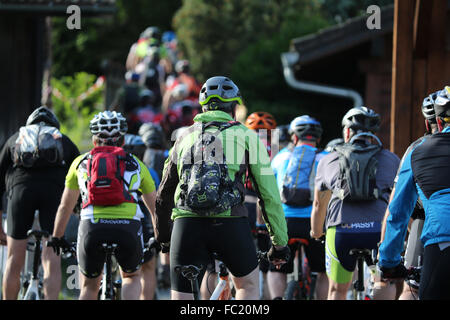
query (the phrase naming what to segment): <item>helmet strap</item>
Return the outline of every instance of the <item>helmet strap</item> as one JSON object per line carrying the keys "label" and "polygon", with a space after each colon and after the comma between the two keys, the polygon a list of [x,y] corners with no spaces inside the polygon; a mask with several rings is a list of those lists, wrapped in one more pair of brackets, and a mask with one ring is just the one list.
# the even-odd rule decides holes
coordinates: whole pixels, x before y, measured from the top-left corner
{"label": "helmet strap", "polygon": [[426,132],[427,134],[431,134],[431,128],[428,120],[426,118],[425,120]]}

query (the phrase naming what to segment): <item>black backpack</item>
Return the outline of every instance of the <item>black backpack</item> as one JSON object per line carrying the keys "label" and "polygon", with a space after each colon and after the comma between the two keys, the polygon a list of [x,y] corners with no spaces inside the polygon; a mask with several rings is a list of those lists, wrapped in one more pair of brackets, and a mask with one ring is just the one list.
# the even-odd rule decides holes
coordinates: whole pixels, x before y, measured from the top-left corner
{"label": "black backpack", "polygon": [[[243,196],[237,187],[236,182],[243,178],[237,174],[234,182],[230,179],[222,144],[218,136],[222,131],[240,123],[238,122],[210,122],[208,123],[201,123],[201,133],[198,139],[186,153],[181,160],[182,166],[181,179],[181,191],[179,199],[177,203],[178,208],[194,212],[202,216],[208,216],[214,214],[221,213],[243,202]],[[219,129],[213,133],[205,132],[206,128],[215,126]]]}
{"label": "black backpack", "polygon": [[48,126],[41,124],[33,124],[20,128],[18,137],[17,137],[12,155],[14,164],[16,166],[28,168],[35,167],[39,167],[60,166],[64,164],[63,155],[62,133],[55,127]]}
{"label": "black backpack", "polygon": [[[382,149],[382,145],[379,139],[373,134],[364,132],[356,135],[347,143],[335,147],[335,151],[339,154],[340,173],[339,173],[337,189],[334,190],[334,193],[339,199],[349,201],[360,201],[375,200],[382,197],[381,191],[376,186],[376,177],[378,162],[376,156]],[[375,138],[379,144],[370,144],[358,143],[356,137],[369,136]]]}

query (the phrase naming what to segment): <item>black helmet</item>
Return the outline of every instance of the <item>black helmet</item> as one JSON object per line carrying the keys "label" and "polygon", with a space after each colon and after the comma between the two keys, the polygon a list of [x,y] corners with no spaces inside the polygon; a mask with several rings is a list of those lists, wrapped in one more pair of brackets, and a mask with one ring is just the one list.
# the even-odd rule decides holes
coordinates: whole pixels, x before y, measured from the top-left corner
{"label": "black helmet", "polygon": [[434,102],[437,97],[438,93],[439,92],[435,92],[426,97],[423,101],[422,108],[422,112],[425,119],[432,123],[436,123],[436,116],[434,108]]}
{"label": "black helmet", "polygon": [[203,112],[215,110],[219,110],[227,112],[231,112],[237,104],[243,105],[240,92],[238,87],[229,78],[222,76],[214,76],[216,77],[209,78],[203,85],[200,91],[199,98],[199,102],[202,106]]}
{"label": "black helmet", "polygon": [[374,133],[378,131],[381,123],[379,114],[378,114],[371,109],[363,106],[359,107],[355,107],[349,110],[345,115],[342,120],[342,126],[350,128],[356,132],[361,131],[367,132],[368,131]]}
{"label": "black helmet", "polygon": [[[447,96],[444,91],[439,91],[435,100],[434,101],[434,108],[436,116],[442,118],[446,118],[450,117],[450,100]],[[448,123],[450,122],[450,121],[444,121]]]}
{"label": "black helmet", "polygon": [[165,137],[164,132],[161,126],[160,125],[149,122],[150,123],[145,123],[141,125],[138,132],[142,139],[146,147],[151,148],[161,149],[165,147]]}
{"label": "black helmet", "polygon": [[59,129],[60,128],[60,124],[56,116],[51,110],[44,106],[41,106],[33,111],[30,115],[27,120],[26,125],[37,124],[41,122],[43,122],[49,126],[55,127]]}
{"label": "black helmet", "polygon": [[323,130],[319,121],[307,115],[303,115],[295,118],[291,123],[289,128],[289,132],[296,135],[299,139],[316,140],[320,138],[322,134]]}

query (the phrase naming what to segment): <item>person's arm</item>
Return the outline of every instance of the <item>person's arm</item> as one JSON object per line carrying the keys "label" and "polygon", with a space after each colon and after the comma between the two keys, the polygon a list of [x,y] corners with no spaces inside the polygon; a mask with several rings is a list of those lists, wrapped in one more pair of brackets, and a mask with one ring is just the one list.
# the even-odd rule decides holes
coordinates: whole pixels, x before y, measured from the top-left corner
{"label": "person's arm", "polygon": [[0,195],[3,195],[6,190],[6,175],[8,170],[13,166],[13,162],[11,154],[11,147],[12,143],[14,143],[18,135],[18,133],[11,136],[3,146],[0,153]]}
{"label": "person's arm", "polygon": [[[387,206],[385,214],[383,218],[382,224],[381,231],[380,243],[383,242],[385,236],[386,230],[386,225],[387,219],[389,216],[390,215],[389,206]],[[390,203],[391,203],[395,193],[395,185],[390,195],[389,202]]]}
{"label": "person's arm", "polygon": [[379,249],[379,263],[380,267],[392,268],[398,266],[401,261],[401,253],[403,249],[409,220],[413,211],[418,198],[418,195],[414,180],[411,164],[411,152],[405,159],[400,169],[397,182],[394,190],[391,196],[391,200],[388,206],[385,217],[384,237]]}
{"label": "person's arm", "polygon": [[[18,134],[16,134],[9,138],[3,146],[0,155],[0,194],[2,197],[6,190],[6,176],[8,169],[13,166],[13,162],[11,157],[10,146],[13,140],[14,142]],[[7,238],[3,228],[2,218],[3,212],[3,202],[1,197],[0,199],[0,245],[7,245]]]}
{"label": "person's arm", "polygon": [[153,192],[142,194],[142,199],[144,203],[150,212],[151,214],[152,224],[155,225],[156,225],[156,218],[155,214],[156,208],[155,210],[156,195],[156,191],[153,191]]}
{"label": "person's arm", "polygon": [[286,246],[288,241],[287,228],[284,211],[282,207],[281,200],[275,177],[270,164],[270,159],[266,148],[257,136],[252,134],[249,143],[249,175],[253,183],[253,187],[257,194],[259,199],[258,204],[260,207],[263,218],[271,237],[272,243],[276,248]]}
{"label": "person's arm", "polygon": [[324,224],[326,216],[328,204],[331,197],[332,192],[329,190],[320,191],[319,189],[315,188],[314,193],[314,198],[311,215],[311,237],[317,239],[318,239],[324,235]]}
{"label": "person's arm", "polygon": [[64,235],[67,224],[74,209],[78,199],[80,193],[78,189],[71,189],[66,186],[64,190],[60,204],[58,208],[55,220],[54,228],[53,233],[53,237],[62,238]]}
{"label": "person's arm", "polygon": [[171,234],[171,216],[174,205],[174,196],[179,180],[176,161],[175,151],[175,147],[174,147],[165,162],[162,179],[156,195],[155,216],[154,226],[155,236],[156,240],[161,243],[166,243],[170,242]]}

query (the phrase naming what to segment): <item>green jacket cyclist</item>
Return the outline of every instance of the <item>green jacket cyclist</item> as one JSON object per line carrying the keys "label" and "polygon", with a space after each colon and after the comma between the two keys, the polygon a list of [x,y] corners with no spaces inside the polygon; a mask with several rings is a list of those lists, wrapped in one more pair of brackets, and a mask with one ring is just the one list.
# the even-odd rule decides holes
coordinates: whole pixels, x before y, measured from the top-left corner
{"label": "green jacket cyclist", "polygon": [[194,125],[188,128],[183,136],[176,141],[166,162],[162,180],[157,194],[156,209],[156,224],[155,233],[159,242],[170,244],[171,277],[172,299],[187,299],[192,298],[190,282],[175,272],[175,267],[181,265],[205,266],[211,259],[213,252],[228,267],[236,288],[236,299],[259,299],[258,261],[245,206],[243,202],[245,173],[247,168],[258,196],[264,219],[269,231],[273,245],[268,255],[272,262],[280,265],[286,261],[289,255],[287,229],[280,198],[267,150],[256,134],[235,120],[235,109],[238,104],[242,104],[239,88],[229,79],[220,75],[207,80],[200,91],[199,99],[203,112],[194,118]]}

